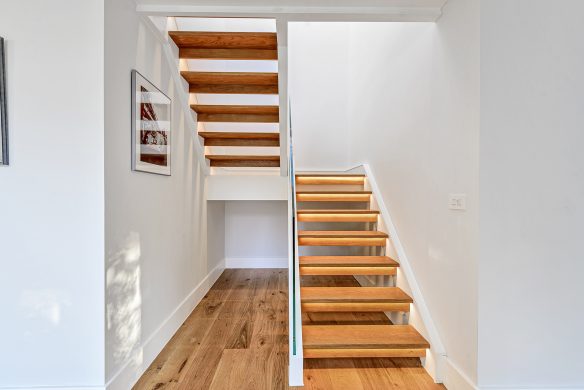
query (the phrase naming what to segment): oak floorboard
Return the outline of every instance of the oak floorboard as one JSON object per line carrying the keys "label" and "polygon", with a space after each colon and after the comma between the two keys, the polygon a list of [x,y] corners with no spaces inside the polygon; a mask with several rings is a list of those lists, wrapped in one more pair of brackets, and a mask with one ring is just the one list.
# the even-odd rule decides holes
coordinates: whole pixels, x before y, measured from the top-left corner
{"label": "oak floorboard", "polygon": [[[422,390],[444,389],[443,385],[435,385],[421,365],[419,359],[391,359],[387,358],[365,359],[306,359],[305,364],[305,388],[288,387],[288,332],[287,269],[227,269],[221,276],[135,385],[135,390],[161,390],[236,389],[271,390],[302,389],[319,390],[338,389],[364,390],[387,389]],[[304,313],[303,322],[313,324],[391,324],[384,314],[374,313]],[[358,282],[351,276],[302,277],[302,285],[355,287]]]}

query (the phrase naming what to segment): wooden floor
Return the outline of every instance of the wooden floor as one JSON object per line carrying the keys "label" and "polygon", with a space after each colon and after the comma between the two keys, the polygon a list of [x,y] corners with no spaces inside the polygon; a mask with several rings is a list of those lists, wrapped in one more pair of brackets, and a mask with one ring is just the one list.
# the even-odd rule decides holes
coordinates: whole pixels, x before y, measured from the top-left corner
{"label": "wooden floor", "polygon": [[[171,340],[136,384],[134,389],[237,389],[270,390],[289,389],[288,383],[287,287],[287,269],[230,269],[225,271]],[[443,386],[434,384],[417,359],[378,359],[314,359],[305,361],[305,389],[443,389]],[[303,318],[305,323],[359,323],[364,321],[385,323],[389,320],[383,315],[372,313],[352,314],[348,315],[311,313]],[[341,277],[312,279],[304,276],[302,285],[335,285],[346,286],[357,285],[353,277]]]}

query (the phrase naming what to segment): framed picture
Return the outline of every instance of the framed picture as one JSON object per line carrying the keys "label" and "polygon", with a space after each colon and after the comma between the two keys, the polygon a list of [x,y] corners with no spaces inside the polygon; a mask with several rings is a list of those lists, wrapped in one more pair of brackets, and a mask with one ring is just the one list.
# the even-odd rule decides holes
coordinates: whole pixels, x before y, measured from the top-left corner
{"label": "framed picture", "polygon": [[0,165],[8,165],[9,161],[8,146],[8,130],[7,109],[6,86],[5,49],[4,38],[0,37]]}
{"label": "framed picture", "polygon": [[132,170],[171,176],[171,100],[137,71],[133,69],[132,74]]}

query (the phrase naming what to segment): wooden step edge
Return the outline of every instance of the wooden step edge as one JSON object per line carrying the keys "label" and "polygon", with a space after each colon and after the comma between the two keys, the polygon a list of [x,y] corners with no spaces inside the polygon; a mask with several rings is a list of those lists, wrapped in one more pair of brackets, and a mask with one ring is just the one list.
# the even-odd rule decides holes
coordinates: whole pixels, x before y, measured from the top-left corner
{"label": "wooden step edge", "polygon": [[301,308],[303,312],[402,312],[406,313],[410,311],[410,303],[386,302],[319,302],[314,302],[301,301]]}
{"label": "wooden step edge", "polygon": [[185,47],[179,47],[179,58],[184,59],[194,59],[217,60],[271,60],[273,61],[278,59],[278,51],[275,49],[244,49],[228,48],[224,49],[220,48],[207,48]]}
{"label": "wooden step edge", "polygon": [[319,256],[299,256],[300,265],[309,266],[312,264],[319,266],[329,265],[350,266],[381,266],[398,267],[400,263],[388,256],[360,256],[356,255],[350,256],[325,256],[321,255]]}
{"label": "wooden step edge", "polygon": [[297,173],[296,172],[295,177],[362,177],[366,177],[366,175],[364,174],[355,174],[333,173]]}
{"label": "wooden step edge", "polygon": [[199,132],[198,135],[204,139],[205,146],[235,146],[268,147],[278,147],[280,144],[280,133],[258,133],[218,132]]}
{"label": "wooden step edge", "polygon": [[300,275],[309,276],[341,276],[364,275],[385,275],[392,276],[397,274],[397,270],[396,267],[379,266],[368,267],[360,266],[353,266],[349,267],[345,266],[330,266],[300,266]]}
{"label": "wooden step edge", "polygon": [[[194,83],[215,84],[229,84],[238,83],[243,84],[248,83],[252,85],[278,85],[278,72],[218,72],[198,71],[184,70],[180,72],[181,76],[188,82]],[[243,82],[239,80],[245,80]]]}
{"label": "wooden step edge", "polygon": [[170,37],[179,48],[196,48],[219,49],[268,49],[277,50],[277,34],[272,32],[219,32],[197,31],[178,31],[167,31]]}
{"label": "wooden step edge", "polygon": [[415,328],[410,325],[303,325],[303,344],[305,348],[318,349],[425,349],[431,347],[428,342]]}
{"label": "wooden step edge", "polygon": [[279,92],[278,85],[263,85],[241,84],[218,84],[196,83],[189,83],[189,93],[206,94],[232,94],[236,95],[239,94],[244,95],[248,94],[269,95],[277,95]]}
{"label": "wooden step edge", "polygon": [[379,215],[381,211],[375,210],[362,210],[354,209],[356,210],[348,209],[301,209],[297,210],[297,214],[374,214]]}
{"label": "wooden step edge", "polygon": [[386,349],[382,348],[354,349],[356,348],[346,349],[322,348],[317,349],[304,347],[303,350],[303,357],[308,359],[319,358],[422,358],[426,356],[426,348],[414,349]]}
{"label": "wooden step edge", "polygon": [[359,246],[378,247],[382,247],[386,246],[386,238],[324,238],[306,237],[302,237],[298,239],[298,245],[303,246]]}
{"label": "wooden step edge", "polygon": [[366,230],[360,231],[356,230],[346,231],[342,230],[336,231],[335,230],[327,231],[314,230],[314,231],[301,230],[297,233],[299,238],[303,237],[306,238],[388,238],[389,236],[387,233],[379,231],[370,231]]}
{"label": "wooden step edge", "polygon": [[275,105],[213,105],[195,104],[191,104],[191,108],[196,112],[200,114],[245,114],[266,115],[279,114],[279,106]]}
{"label": "wooden step edge", "polygon": [[374,287],[361,286],[349,287],[337,286],[331,287],[325,286],[323,287],[316,286],[312,287],[301,287],[301,295],[303,300],[312,301],[329,301],[329,300],[341,302],[365,301],[386,302],[412,303],[413,299],[399,287]]}
{"label": "wooden step edge", "polygon": [[299,222],[367,222],[374,223],[378,221],[378,214],[367,214],[359,213],[361,214],[339,213],[300,213],[297,217]]}
{"label": "wooden step edge", "polygon": [[237,155],[206,155],[205,157],[210,160],[210,166],[213,167],[280,167],[280,156],[259,156]]}
{"label": "wooden step edge", "polygon": [[357,191],[319,191],[321,190],[313,191],[308,191],[302,190],[300,191],[296,191],[297,196],[298,195],[318,195],[322,194],[325,195],[362,195],[360,194],[367,195],[372,195],[372,191],[361,190]]}
{"label": "wooden step edge", "polygon": [[205,132],[201,131],[197,134],[204,138],[210,138],[233,139],[240,139],[244,138],[255,139],[279,139],[281,133],[273,132],[264,132],[266,133],[258,132]]}

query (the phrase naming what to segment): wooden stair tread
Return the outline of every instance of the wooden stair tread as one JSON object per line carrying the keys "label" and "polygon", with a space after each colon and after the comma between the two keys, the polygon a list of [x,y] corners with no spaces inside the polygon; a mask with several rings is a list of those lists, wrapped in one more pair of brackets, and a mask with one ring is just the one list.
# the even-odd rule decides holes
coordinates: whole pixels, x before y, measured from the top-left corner
{"label": "wooden stair tread", "polygon": [[322,210],[298,210],[297,213],[299,222],[377,222],[379,211],[362,210],[337,210],[333,209],[327,210],[320,209]]}
{"label": "wooden stair tread", "polygon": [[189,84],[189,90],[193,93],[212,93],[235,94],[278,94],[278,73],[252,72],[202,72],[184,71],[180,73]]}
{"label": "wooden stair tread", "polygon": [[263,114],[267,115],[272,114],[279,114],[279,106],[257,105],[205,105],[195,104],[190,107],[199,114]]}
{"label": "wooden stair tread", "polygon": [[206,155],[205,157],[210,160],[210,166],[213,167],[280,167],[280,156],[272,155],[261,156],[239,155]]}
{"label": "wooden stair tread", "polygon": [[387,234],[383,232],[373,231],[298,231],[298,245],[303,246],[358,246],[381,247],[386,245]]}
{"label": "wooden stair tread", "polygon": [[367,210],[345,209],[302,209],[297,211],[298,214],[376,214],[376,215],[381,213],[376,210]]}
{"label": "wooden stair tread", "polygon": [[399,267],[399,263],[387,256],[299,256],[299,263],[301,267]]}
{"label": "wooden stair tread", "polygon": [[277,37],[276,33],[266,32],[215,32],[193,31],[169,31],[169,35],[179,48],[196,48],[219,49],[269,49],[273,50],[277,49]]}
{"label": "wooden stair tread", "polygon": [[355,174],[333,173],[297,173],[296,172],[295,177],[346,177],[366,177],[366,175],[364,174]]}
{"label": "wooden stair tread", "polygon": [[280,145],[280,133],[269,133],[219,132],[199,132],[198,135],[205,139],[205,146],[253,146],[264,147],[268,146],[277,147]]}
{"label": "wooden stair tread", "polygon": [[303,344],[305,349],[425,349],[430,347],[429,343],[410,325],[303,325]]}
{"label": "wooden stair tread", "polygon": [[182,71],[181,74],[186,81],[192,84],[237,84],[260,85],[278,85],[278,73],[268,72],[208,72],[186,71]]}
{"label": "wooden stair tread", "polygon": [[353,202],[366,203],[370,202],[372,193],[371,191],[296,191],[296,198],[298,202]]}
{"label": "wooden stair tread", "polygon": [[360,175],[322,174],[296,174],[295,180],[298,185],[360,185],[358,186],[364,185],[365,179],[365,175]]}
{"label": "wooden stair tread", "polygon": [[364,194],[371,195],[373,191],[358,190],[360,191],[338,191],[334,190],[328,191],[313,190],[309,191],[301,190],[303,191],[297,191],[296,194],[337,194],[341,195],[348,194]]}
{"label": "wooden stair tread", "polygon": [[279,123],[279,106],[251,105],[202,105],[196,104],[190,106],[197,114],[197,118],[199,122],[228,122],[261,123]]}
{"label": "wooden stair tread", "polygon": [[298,238],[305,238],[309,237],[314,238],[386,238],[388,237],[387,233],[382,232],[378,231],[306,231],[298,231]]}
{"label": "wooden stair tread", "polygon": [[209,48],[183,47],[179,46],[179,57],[182,59],[197,59],[220,60],[278,60],[278,53],[276,49],[246,49],[224,48]]}
{"label": "wooden stair tread", "polygon": [[355,303],[364,302],[380,302],[403,303],[413,303],[412,298],[399,288],[395,287],[301,287],[301,298],[302,302],[328,302],[332,303],[339,302]]}

